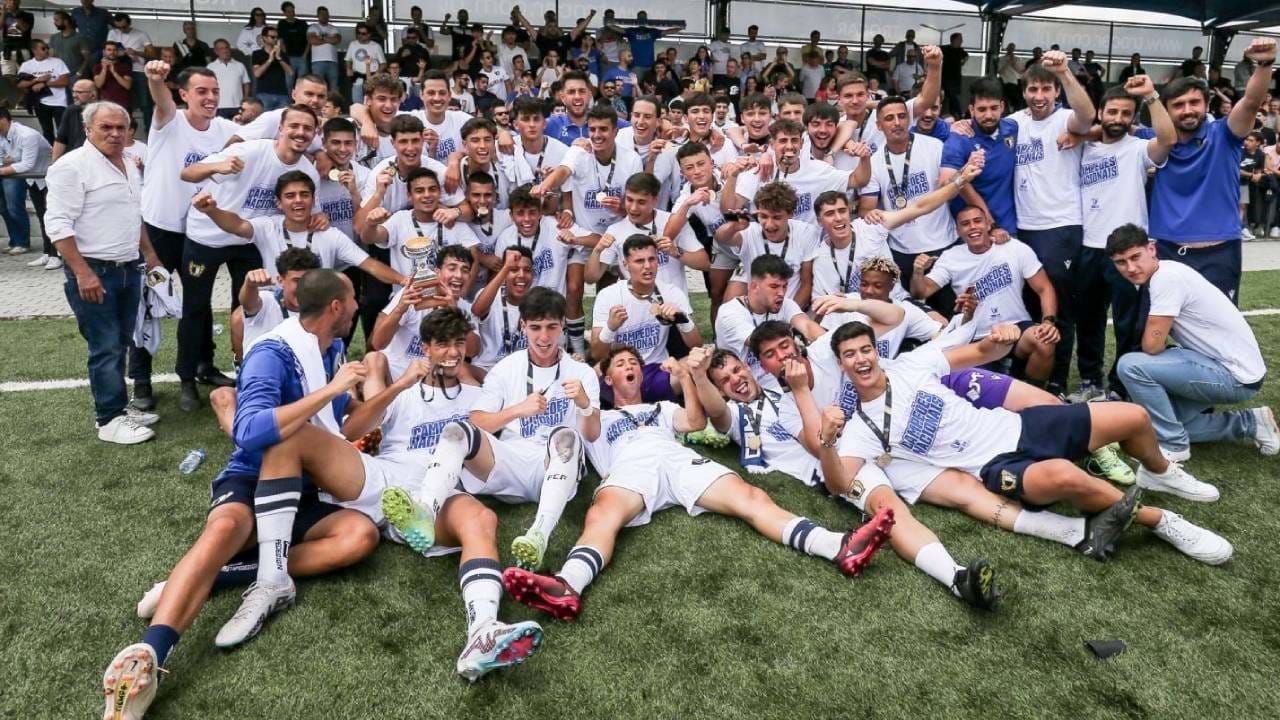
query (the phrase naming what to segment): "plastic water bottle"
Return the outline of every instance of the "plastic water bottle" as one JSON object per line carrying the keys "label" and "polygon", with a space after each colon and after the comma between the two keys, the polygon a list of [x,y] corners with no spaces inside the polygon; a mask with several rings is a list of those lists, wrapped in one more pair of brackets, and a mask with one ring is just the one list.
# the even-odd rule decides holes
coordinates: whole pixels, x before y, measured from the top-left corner
{"label": "plastic water bottle", "polygon": [[179,466],[179,472],[185,475],[195,472],[208,455],[204,449],[194,449],[189,452]]}

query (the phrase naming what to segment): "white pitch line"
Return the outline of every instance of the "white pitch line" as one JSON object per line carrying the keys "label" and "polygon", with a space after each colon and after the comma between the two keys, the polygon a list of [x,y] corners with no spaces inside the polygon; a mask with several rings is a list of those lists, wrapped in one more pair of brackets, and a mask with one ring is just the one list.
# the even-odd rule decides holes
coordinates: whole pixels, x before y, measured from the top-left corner
{"label": "white pitch line", "polygon": [[[13,381],[0,383],[0,393],[69,389],[88,387],[89,383],[87,379],[81,378],[33,381]],[[1241,312],[1243,316],[1251,317],[1280,315],[1280,308],[1265,308]],[[152,384],[167,384],[176,383],[180,380],[177,375],[172,373],[152,376]],[[1109,319],[1107,324],[1113,324]]]}

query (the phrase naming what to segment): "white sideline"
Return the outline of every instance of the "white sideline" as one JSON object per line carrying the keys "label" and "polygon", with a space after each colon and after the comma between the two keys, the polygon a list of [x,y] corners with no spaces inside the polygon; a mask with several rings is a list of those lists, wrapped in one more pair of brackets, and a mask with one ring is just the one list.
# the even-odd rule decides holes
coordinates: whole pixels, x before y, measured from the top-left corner
{"label": "white sideline", "polygon": [[[68,389],[88,387],[89,383],[87,379],[81,378],[70,379],[31,381],[13,381],[0,383],[0,393]],[[1250,317],[1280,315],[1280,308],[1265,308],[1241,312],[1243,316]],[[179,377],[171,373],[152,376],[152,384],[169,384],[179,382]],[[1109,320],[1108,325],[1113,323]]]}

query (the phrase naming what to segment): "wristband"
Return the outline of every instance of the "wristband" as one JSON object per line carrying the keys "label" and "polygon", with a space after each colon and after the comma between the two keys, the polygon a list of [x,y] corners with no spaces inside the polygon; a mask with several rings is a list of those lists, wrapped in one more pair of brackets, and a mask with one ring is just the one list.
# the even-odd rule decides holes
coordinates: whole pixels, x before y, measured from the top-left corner
{"label": "wristband", "polygon": [[599,333],[600,342],[611,343],[616,339],[616,332],[610,328],[607,326],[602,327]]}
{"label": "wristband", "polygon": [[[692,321],[688,323],[676,326],[680,333],[688,333],[693,331],[696,327]],[[603,331],[601,334],[603,340]]]}
{"label": "wristband", "polygon": [[1142,106],[1147,106],[1156,102],[1161,98],[1157,92],[1153,92],[1143,97],[1142,102]]}
{"label": "wristband", "polygon": [[589,405],[585,409],[580,407],[574,402],[574,407],[579,416],[584,417],[589,417],[595,413],[596,409],[595,405]]}

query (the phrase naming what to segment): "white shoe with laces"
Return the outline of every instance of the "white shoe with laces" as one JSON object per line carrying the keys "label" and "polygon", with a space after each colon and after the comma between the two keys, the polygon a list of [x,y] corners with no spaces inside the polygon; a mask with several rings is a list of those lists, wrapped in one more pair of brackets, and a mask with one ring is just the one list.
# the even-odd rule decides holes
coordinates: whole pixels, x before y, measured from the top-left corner
{"label": "white shoe with laces", "polygon": [[103,716],[104,720],[141,720],[155,697],[158,685],[158,663],[155,651],[149,644],[135,643],[120,651],[110,663],[103,676],[103,689],[106,701]]}
{"label": "white shoe with laces", "polygon": [[1138,486],[1147,490],[1171,494],[1194,502],[1213,502],[1219,500],[1220,494],[1215,486],[1198,480],[1185,471],[1176,463],[1170,462],[1165,473],[1158,475],[1144,467],[1139,467],[1136,481]]}
{"label": "white shoe with laces", "polygon": [[1160,453],[1169,463],[1185,463],[1191,458],[1190,447],[1180,450],[1175,450],[1160,446]]}
{"label": "white shoe with laces", "polygon": [[1254,442],[1263,456],[1273,456],[1280,452],[1280,430],[1271,407],[1265,406],[1250,409],[1250,411],[1254,416],[1256,423],[1254,434]]}
{"label": "white shoe with laces", "polygon": [[143,596],[136,606],[137,616],[141,619],[148,620],[153,617],[157,609],[166,581],[161,581],[153,585]]}
{"label": "white shoe with laces", "polygon": [[45,265],[50,258],[51,257],[47,255],[43,254],[35,259],[26,263],[27,267],[41,267]]}
{"label": "white shoe with laces", "polygon": [[98,426],[98,438],[103,441],[117,444],[130,445],[145,442],[155,437],[155,432],[149,428],[139,423],[127,414],[118,416],[104,425]]}
{"label": "white shoe with laces", "polygon": [[1240,239],[1244,241],[1253,241],[1257,239],[1248,227],[1242,227]]}
{"label": "white shoe with laces", "polygon": [[1233,552],[1232,544],[1224,538],[1211,531],[1193,524],[1181,516],[1168,510],[1164,510],[1162,519],[1156,527],[1155,533],[1183,553],[1190,557],[1210,565],[1220,565],[1231,559]]}
{"label": "white shoe with laces", "polygon": [[538,623],[530,621],[508,624],[495,620],[476,629],[468,638],[466,647],[458,659],[456,667],[458,674],[473,683],[492,670],[524,663],[542,643],[542,629]]}
{"label": "white shoe with laces", "polygon": [[15,256],[23,254],[29,252],[29,248],[24,247],[20,246],[10,246],[6,252],[11,256]]}
{"label": "white shoe with laces", "polygon": [[55,270],[60,269],[64,266],[64,262],[59,256],[50,256],[43,265],[45,270]]}
{"label": "white shoe with laces", "polygon": [[160,417],[158,414],[138,410],[135,408],[126,406],[126,416],[139,425],[145,427],[150,427],[159,421]]}
{"label": "white shoe with laces", "polygon": [[233,616],[219,631],[215,639],[215,645],[220,648],[230,648],[249,640],[258,633],[269,616],[289,607],[294,603],[296,596],[296,587],[291,578],[285,586],[275,587],[255,582],[244,592],[242,604]]}

